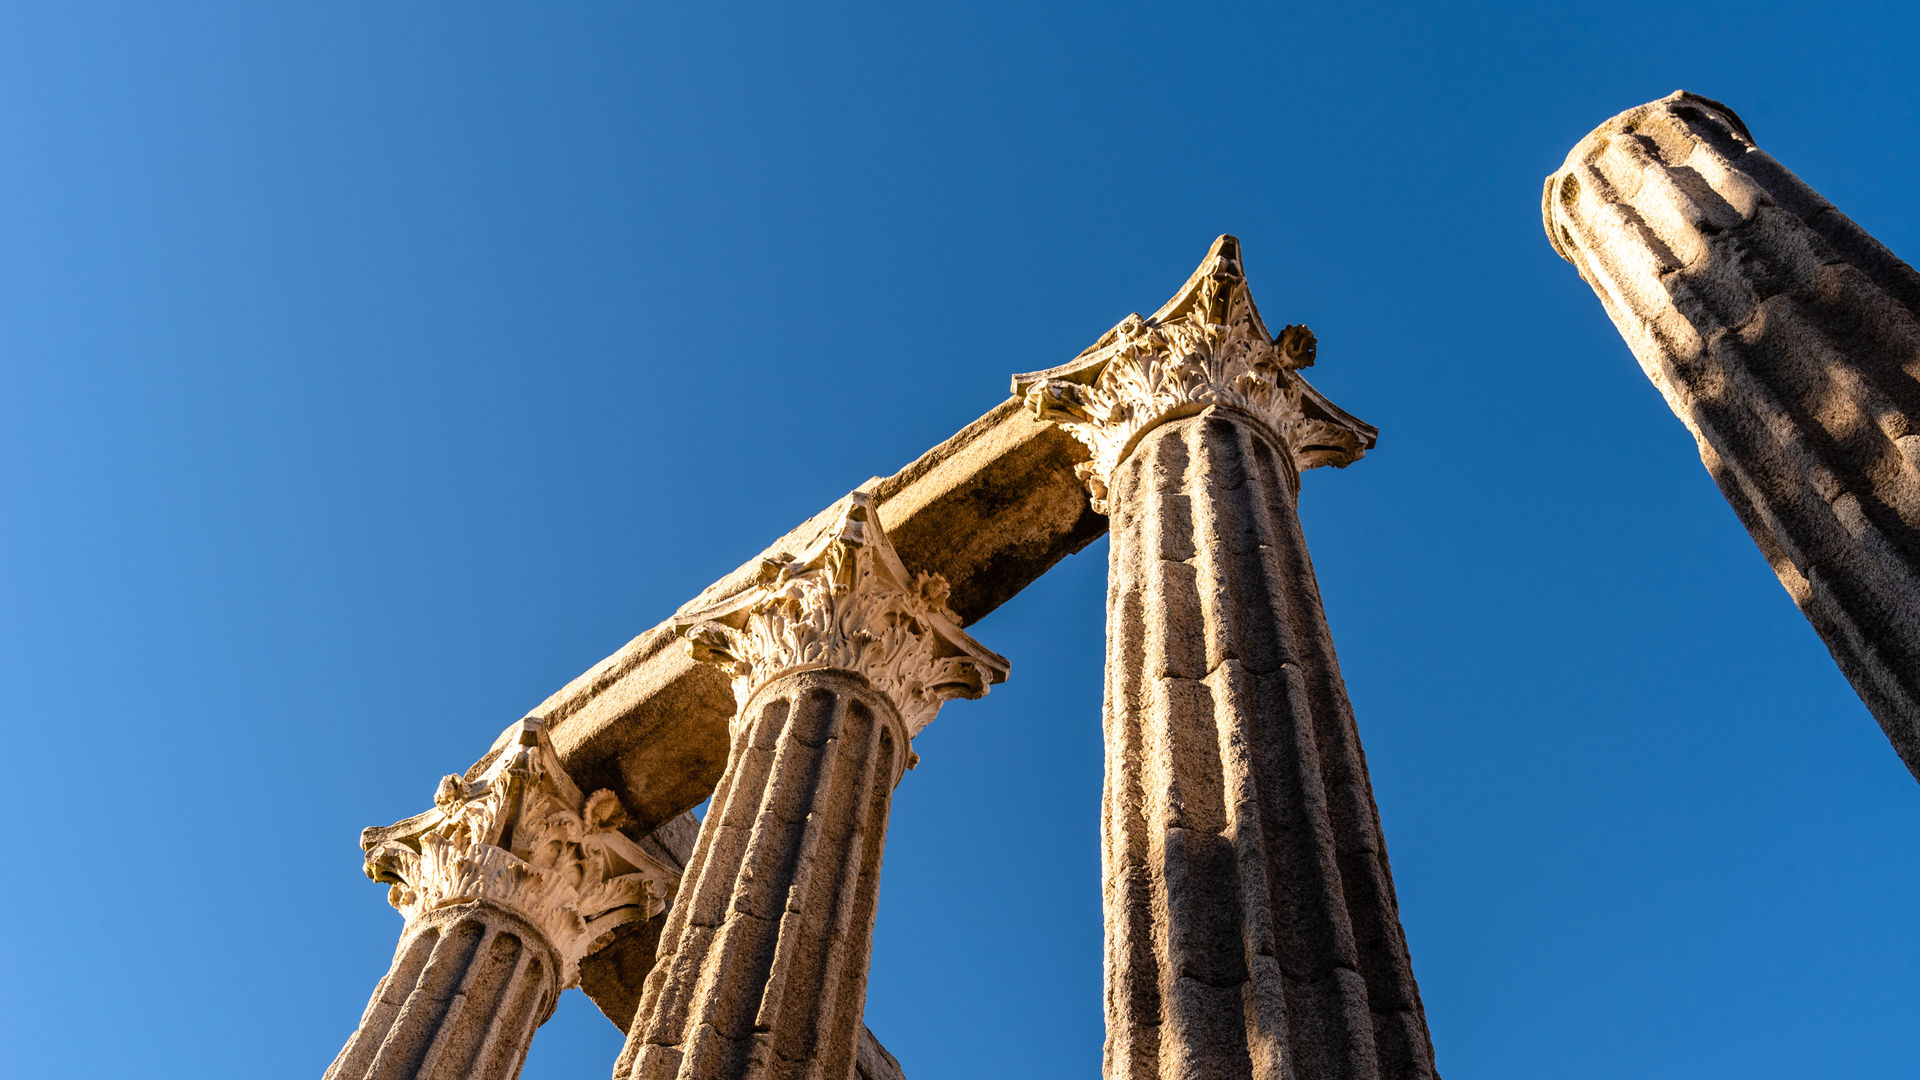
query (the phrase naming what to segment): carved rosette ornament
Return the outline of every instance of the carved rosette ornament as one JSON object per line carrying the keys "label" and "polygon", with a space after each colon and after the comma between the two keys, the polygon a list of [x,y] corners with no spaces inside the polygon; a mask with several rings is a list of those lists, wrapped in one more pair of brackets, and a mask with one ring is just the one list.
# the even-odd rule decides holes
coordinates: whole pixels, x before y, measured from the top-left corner
{"label": "carved rosette ornament", "polygon": [[956,698],[978,699],[1009,674],[1008,662],[967,635],[946,603],[950,585],[941,575],[907,572],[881,527],[870,495],[854,491],[832,526],[799,555],[783,555],[762,561],[757,578],[746,588],[719,603],[687,612],[675,622],[695,659],[718,665],[731,676],[738,707],[736,723],[749,716],[748,706],[757,692],[782,674],[811,669],[843,669],[861,675],[897,709],[910,739],[931,722],[943,702]]}
{"label": "carved rosette ornament", "polygon": [[619,830],[625,815],[617,797],[607,789],[584,795],[563,770],[541,720],[529,717],[510,727],[496,744],[497,755],[475,780],[449,774],[440,781],[433,809],[384,828],[368,828],[361,834],[368,877],[390,884],[389,901],[410,922],[431,911],[461,902],[488,901],[515,913],[543,933],[561,961],[560,989],[577,983],[579,962],[621,925],[658,915],[678,881],[677,869],[651,855]]}
{"label": "carved rosette ornament", "polygon": [[1375,444],[1378,430],[1332,405],[1296,372],[1314,363],[1317,341],[1305,325],[1289,325],[1277,336],[1270,335],[1247,289],[1237,239],[1222,235],[1182,289],[1150,318],[1132,313],[1071,362],[1053,369],[1014,376],[1012,389],[1040,419],[1057,422],[1092,451],[1091,460],[1077,467],[1097,512],[1109,513],[1108,487],[1114,471],[1143,434],[1161,422],[1217,406],[1239,410],[1261,420],[1287,449],[1296,470],[1351,464]]}

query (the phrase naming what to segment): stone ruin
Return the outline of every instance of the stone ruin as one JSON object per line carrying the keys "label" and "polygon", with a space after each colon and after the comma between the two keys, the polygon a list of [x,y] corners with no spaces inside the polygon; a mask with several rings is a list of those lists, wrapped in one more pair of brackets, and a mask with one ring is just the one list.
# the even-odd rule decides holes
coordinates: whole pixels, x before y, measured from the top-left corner
{"label": "stone ruin", "polygon": [[1720,102],[1681,92],[1620,114],[1583,139],[1546,184],[1542,210],[1549,239],[1593,289],[1651,381],[1694,436],[1708,471],[1910,770],[1920,777],[1920,275],[1759,147],[1738,116]]}
{"label": "stone ruin", "polygon": [[[1267,327],[1250,296],[1236,239],[1221,236],[1186,283],[1151,317],[1129,316],[1066,365],[1012,378],[1012,397],[896,474],[861,485],[534,708],[464,773],[443,778],[427,812],[362,835],[367,869],[406,920],[393,961],[326,1080],[512,1079],[561,991],[578,985],[627,1036],[615,1080],[887,1080],[903,1073],[861,1020],[892,790],[918,761],[911,742],[950,699],[982,697],[1010,665],[963,629],[1110,529],[1101,861],[1105,918],[1105,1075],[1112,1079],[1411,1080],[1437,1075],[1364,757],[1295,508],[1303,471],[1354,463],[1378,436],[1304,380],[1316,343],[1306,326]],[[1620,114],[1580,142],[1544,193],[1545,224],[1554,248],[1576,265],[1700,447],[1707,467],[1912,770],[1920,765],[1920,277],[1767,155],[1727,107],[1684,93]]]}

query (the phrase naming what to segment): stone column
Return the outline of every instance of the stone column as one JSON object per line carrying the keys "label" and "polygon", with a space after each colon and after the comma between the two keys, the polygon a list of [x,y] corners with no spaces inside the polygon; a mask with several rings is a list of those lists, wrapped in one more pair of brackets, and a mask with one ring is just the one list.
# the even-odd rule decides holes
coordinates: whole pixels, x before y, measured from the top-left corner
{"label": "stone column", "polygon": [[718,664],[731,676],[738,705],[728,763],[714,795],[615,1076],[640,1080],[753,1080],[792,1077],[845,1080],[853,1075],[861,1040],[866,981],[886,824],[893,788],[915,759],[909,742],[949,698],[976,698],[1007,674],[1007,662],[967,637],[945,606],[945,580],[907,572],[891,549],[866,494],[856,492],[802,555],[765,562],[757,579],[733,595],[693,606],[678,623],[697,659]]}
{"label": "stone column", "polygon": [[1920,276],[1757,146],[1737,115],[1720,103],[1681,92],[1615,116],[1583,139],[1546,183],[1542,209],[1549,240],[1589,283],[1651,380],[1697,440],[1701,458],[1737,514],[1908,766],[1920,777]]}
{"label": "stone column", "polygon": [[1433,1053],[1402,930],[1369,777],[1294,507],[1299,468],[1349,464],[1374,443],[1376,431],[1333,406],[1296,373],[1314,359],[1314,338],[1302,325],[1271,338],[1247,293],[1237,240],[1223,236],[1184,288],[1152,318],[1129,317],[1068,365],[1014,379],[1039,416],[1061,423],[1093,451],[1083,475],[1111,525],[1103,858],[1106,929],[1106,1076],[1119,1080],[1184,1077],[1316,1080],[1432,1077]]}
{"label": "stone column", "polygon": [[363,831],[368,876],[391,885],[389,899],[407,921],[390,970],[375,991],[358,1028],[325,1074],[326,1080],[507,1080],[517,1077],[535,1029],[551,1015],[559,992],[577,983],[579,961],[622,926],[660,913],[676,881],[674,867],[619,832],[623,810],[609,790],[584,795],[565,774],[539,719],[529,718],[509,728],[468,778],[452,774],[441,780],[433,809],[390,826]]}

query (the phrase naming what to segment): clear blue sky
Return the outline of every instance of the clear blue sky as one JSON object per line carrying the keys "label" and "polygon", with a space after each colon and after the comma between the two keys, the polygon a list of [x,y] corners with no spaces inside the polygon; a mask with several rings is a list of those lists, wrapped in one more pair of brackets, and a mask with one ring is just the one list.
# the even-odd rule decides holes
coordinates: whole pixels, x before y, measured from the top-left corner
{"label": "clear blue sky", "polygon": [[[0,13],[0,694],[11,745],[0,1075],[316,1077],[351,1030],[395,943],[400,921],[358,869],[357,829],[415,813],[508,722],[800,520],[871,475],[891,472],[1003,398],[1008,374],[1061,363],[1126,314],[1164,301],[1221,232],[1238,233],[1266,316],[1318,330],[1317,385],[1383,432],[1378,450],[1352,469],[1309,474],[1301,509],[1366,745],[1442,1073],[1460,1079],[1899,1077],[1916,1069],[1920,793],[1709,481],[1685,435],[1538,222],[1540,179],[1600,120],[1682,86],[1731,103],[1767,148],[1901,254],[1920,255],[1920,75],[1915,8],[1760,3],[1504,7],[953,5],[957,12],[703,5],[10,5]],[[915,1079],[1096,1076],[1101,1041],[1097,816],[1105,543],[1070,560],[974,630],[1015,664],[1011,683],[939,717],[896,798],[867,1019]],[[576,993],[535,1041],[528,1080],[605,1076],[621,1035]]]}

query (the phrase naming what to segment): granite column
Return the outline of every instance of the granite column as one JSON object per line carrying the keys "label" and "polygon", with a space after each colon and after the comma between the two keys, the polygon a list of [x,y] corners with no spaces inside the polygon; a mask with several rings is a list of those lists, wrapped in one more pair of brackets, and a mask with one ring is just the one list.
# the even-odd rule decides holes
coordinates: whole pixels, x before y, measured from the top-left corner
{"label": "granite column", "polygon": [[1683,92],[1621,113],[1585,137],[1546,183],[1542,211],[1550,242],[1588,281],[1643,369],[1696,439],[1702,461],[1776,573],[1912,772],[1920,777],[1920,275],[1761,149],[1736,114],[1718,102]]}
{"label": "granite column", "polygon": [[697,659],[719,664],[732,676],[738,702],[728,763],[713,797],[615,1075],[623,1080],[755,1080],[791,1077],[848,1080],[860,1049],[868,965],[887,820],[893,790],[914,759],[910,741],[949,698],[980,696],[1007,673],[1007,663],[966,636],[945,606],[945,580],[907,572],[894,554],[864,492],[853,494],[827,529],[798,556],[766,563],[757,579],[729,598],[696,602],[678,623]]}
{"label": "granite column", "polygon": [[1111,523],[1103,844],[1106,935],[1107,1076],[1116,1080],[1187,1077],[1337,1080],[1432,1077],[1433,1053],[1402,929],[1367,770],[1294,507],[1299,468],[1352,462],[1374,443],[1375,430],[1332,406],[1296,373],[1314,359],[1314,337],[1301,325],[1270,337],[1246,290],[1237,241],[1224,236],[1180,293],[1150,319],[1132,315],[1072,363],[1014,380],[1041,417],[1061,422],[1093,450],[1084,478]]}

